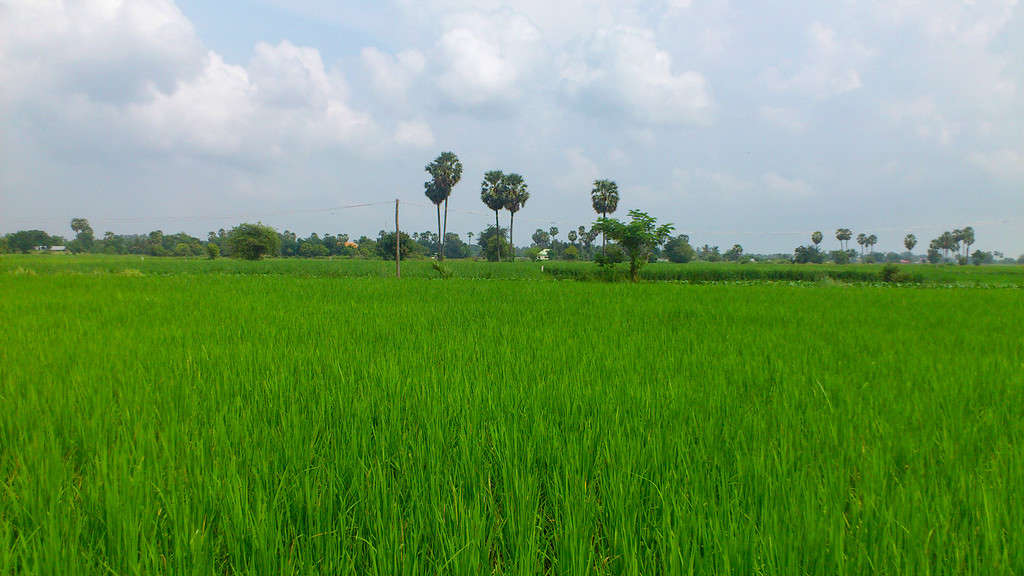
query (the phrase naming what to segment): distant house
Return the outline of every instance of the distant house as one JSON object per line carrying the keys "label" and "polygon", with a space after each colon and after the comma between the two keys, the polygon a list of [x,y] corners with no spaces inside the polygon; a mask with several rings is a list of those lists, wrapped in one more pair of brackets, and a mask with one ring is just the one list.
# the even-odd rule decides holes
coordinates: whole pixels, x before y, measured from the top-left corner
{"label": "distant house", "polygon": [[537,255],[537,259],[542,261],[546,261],[550,259],[550,249],[546,248],[539,251]]}
{"label": "distant house", "polygon": [[64,252],[68,249],[64,246],[53,246],[49,247],[49,252]]}

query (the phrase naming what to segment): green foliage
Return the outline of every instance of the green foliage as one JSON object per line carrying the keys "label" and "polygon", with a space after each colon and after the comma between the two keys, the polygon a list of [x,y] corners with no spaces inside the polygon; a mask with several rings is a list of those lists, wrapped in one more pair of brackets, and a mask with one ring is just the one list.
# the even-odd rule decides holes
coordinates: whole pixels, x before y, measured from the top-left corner
{"label": "green foliage", "polygon": [[213,260],[220,256],[220,247],[216,243],[212,242],[208,242],[206,245],[206,252],[208,259]]}
{"label": "green foliage", "polygon": [[682,234],[671,238],[666,243],[664,249],[664,253],[668,260],[674,263],[685,263],[690,262],[696,258],[696,253],[689,242],[689,236]]}
{"label": "green foliage", "polygon": [[604,216],[608,214],[613,213],[617,210],[619,199],[619,192],[616,182],[609,180],[595,180],[593,184],[593,188],[591,192],[592,206],[595,212]]}
{"label": "green foliage", "polygon": [[[394,260],[396,251],[396,241],[394,232],[382,232],[374,244],[374,247],[378,256],[385,260]],[[400,235],[399,255],[403,260],[408,258],[412,253],[414,249],[414,243],[407,233],[402,232]],[[361,241],[360,246],[363,245]]]}
{"label": "green foliage", "polygon": [[820,231],[816,231],[811,235],[812,243],[817,247],[823,240],[823,233]]}
{"label": "green foliage", "polygon": [[568,260],[574,260],[578,259],[578,249],[574,246],[568,246],[562,253],[563,259]]}
{"label": "green foliage", "polygon": [[9,249],[13,252],[27,253],[40,246],[47,247],[52,245],[50,236],[45,232],[41,230],[25,230],[18,231],[8,236]]}
{"label": "green foliage", "polygon": [[986,264],[990,264],[994,262],[994,258],[992,253],[979,250],[975,250],[971,255],[971,262],[976,265]]}
{"label": "green foliage", "polygon": [[549,248],[551,244],[551,237],[548,232],[539,228],[533,233],[532,237],[533,245],[540,248]]}
{"label": "green foliage", "polygon": [[266,256],[277,256],[280,252],[281,240],[277,232],[271,227],[260,224],[243,223],[230,231],[228,242],[231,248],[231,256],[248,260],[259,260]]}
{"label": "green foliage", "polygon": [[911,233],[906,235],[904,239],[904,245],[907,251],[912,251],[917,244],[917,240],[915,235]]}
{"label": "green foliage", "polygon": [[452,277],[453,273],[452,269],[448,265],[441,261],[433,261],[432,266],[433,270],[443,279],[447,279]]}
{"label": "green foliage", "polygon": [[308,258],[327,257],[330,253],[327,247],[319,243],[314,243],[310,241],[307,241],[300,244],[299,251],[300,256]]}
{"label": "green foliage", "polygon": [[644,212],[637,210],[629,210],[630,220],[627,224],[612,218],[601,218],[598,222],[598,228],[605,234],[617,242],[625,252],[630,262],[630,275],[633,282],[639,281],[639,271],[646,262],[654,249],[665,242],[674,228],[672,224],[658,225],[656,219]]}
{"label": "green foliage", "polygon": [[798,246],[794,252],[794,262],[800,264],[814,263],[819,264],[824,262],[825,256],[817,246]]}
{"label": "green foliage", "polygon": [[850,263],[852,259],[852,256],[849,251],[845,250],[834,250],[829,253],[830,260],[834,263],[840,265],[845,265]]}

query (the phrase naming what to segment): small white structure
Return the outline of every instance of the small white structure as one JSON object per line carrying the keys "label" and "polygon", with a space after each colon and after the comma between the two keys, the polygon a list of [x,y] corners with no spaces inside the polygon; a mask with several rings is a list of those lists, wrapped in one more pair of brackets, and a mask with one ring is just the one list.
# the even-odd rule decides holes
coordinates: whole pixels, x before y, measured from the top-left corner
{"label": "small white structure", "polygon": [[540,261],[545,261],[549,260],[550,256],[550,249],[545,248],[539,251],[536,258]]}
{"label": "small white structure", "polygon": [[68,249],[64,246],[53,246],[49,247],[49,252],[64,252]]}

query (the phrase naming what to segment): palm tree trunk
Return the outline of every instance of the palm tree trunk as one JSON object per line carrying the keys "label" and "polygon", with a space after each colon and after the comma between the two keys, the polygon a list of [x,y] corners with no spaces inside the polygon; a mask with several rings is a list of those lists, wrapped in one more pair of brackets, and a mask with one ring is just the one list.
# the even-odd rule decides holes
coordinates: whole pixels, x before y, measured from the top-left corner
{"label": "palm tree trunk", "polygon": [[[441,234],[441,221],[440,204],[436,204],[437,211],[437,215],[439,235]],[[440,249],[441,241],[439,236],[438,242],[438,246],[439,250],[438,258],[441,259],[442,257],[440,253]]]}
{"label": "palm tree trunk", "polygon": [[514,262],[515,260],[515,251],[513,235],[514,220],[514,216],[515,212],[510,212],[510,224],[509,237],[511,257],[511,261]]}
{"label": "palm tree trunk", "polygon": [[[606,255],[606,237],[604,229],[602,227],[602,253]],[[602,218],[606,220],[606,212],[602,212]]]}
{"label": "palm tree trunk", "polygon": [[440,252],[441,260],[445,259],[444,258],[444,250],[446,230],[447,218],[447,214],[448,200],[446,197],[444,204],[444,221],[442,235],[440,241]]}
{"label": "palm tree trunk", "polygon": [[495,230],[494,237],[496,241],[498,262],[501,262],[501,249],[500,245],[504,235],[500,235],[499,220],[498,210],[495,210]]}

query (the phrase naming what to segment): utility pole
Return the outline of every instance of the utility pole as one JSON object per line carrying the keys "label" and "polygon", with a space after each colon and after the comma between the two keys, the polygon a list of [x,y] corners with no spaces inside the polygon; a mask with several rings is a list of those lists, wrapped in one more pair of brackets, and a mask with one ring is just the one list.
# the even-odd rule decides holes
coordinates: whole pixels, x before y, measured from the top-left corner
{"label": "utility pole", "polygon": [[395,209],[395,219],[396,231],[395,235],[396,247],[395,253],[396,265],[396,278],[401,278],[400,263],[400,241],[399,218],[399,199],[396,198]]}

